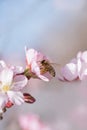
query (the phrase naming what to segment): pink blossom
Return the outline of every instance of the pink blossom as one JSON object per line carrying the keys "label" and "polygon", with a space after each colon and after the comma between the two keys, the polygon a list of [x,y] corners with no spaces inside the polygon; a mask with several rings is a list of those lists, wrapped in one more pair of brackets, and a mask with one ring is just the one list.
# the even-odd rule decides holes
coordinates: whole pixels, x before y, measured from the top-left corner
{"label": "pink blossom", "polygon": [[19,105],[20,105],[25,102],[28,103],[33,103],[35,102],[35,98],[30,95],[31,94],[26,93],[22,93],[21,90],[26,86],[28,81],[25,75],[23,75],[24,69],[20,66],[7,66],[4,61],[0,61],[0,119],[3,119],[3,114],[7,108],[9,108],[13,106],[14,104]]}
{"label": "pink blossom", "polygon": [[84,53],[80,52],[78,53],[76,58],[73,59],[68,63],[61,69],[61,75],[59,75],[58,79],[59,77],[59,80],[66,81],[64,80],[71,81],[78,79],[77,78],[81,80],[82,80],[87,77],[87,51],[82,52]]}
{"label": "pink blossom", "polygon": [[20,116],[19,121],[20,126],[22,129],[23,130],[50,130],[50,128],[41,122],[41,121],[37,115],[27,115],[23,116],[24,115]]}
{"label": "pink blossom", "polygon": [[31,49],[27,49],[26,47],[26,55],[27,67],[31,73],[33,73],[35,75],[39,78],[45,81],[49,81],[50,77],[49,75],[49,77],[43,74],[46,74],[46,72],[43,72],[42,74],[41,67],[41,62],[44,60],[48,61],[49,60],[45,57],[47,56],[45,56],[41,53],[36,51],[37,50]]}
{"label": "pink blossom", "polygon": [[26,85],[27,83],[27,79],[26,77],[22,75],[18,75],[14,76],[14,72],[9,68],[5,67],[7,68],[3,68],[0,72],[0,107],[1,109],[5,107],[5,106],[9,101],[14,104],[19,105],[21,105],[24,101],[24,97],[21,91]]}

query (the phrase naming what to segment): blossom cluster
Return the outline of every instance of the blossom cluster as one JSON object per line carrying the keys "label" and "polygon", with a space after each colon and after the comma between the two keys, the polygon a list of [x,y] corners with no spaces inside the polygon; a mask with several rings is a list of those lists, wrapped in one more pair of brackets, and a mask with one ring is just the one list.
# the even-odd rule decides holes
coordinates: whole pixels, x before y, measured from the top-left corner
{"label": "blossom cluster", "polygon": [[61,75],[58,76],[58,79],[62,81],[72,81],[77,79],[82,80],[87,78],[87,51],[83,51],[85,52],[79,52],[76,57],[76,58],[73,59],[63,67],[61,69]]}
{"label": "blossom cluster", "polygon": [[[55,77],[56,73],[55,70],[50,61],[47,57],[40,52],[36,51],[37,50],[30,48],[32,49],[25,48],[25,52],[26,56],[25,55],[26,63],[26,67],[24,68],[21,66],[15,66],[11,65],[9,66],[2,60],[0,60],[0,119],[4,118],[3,117],[3,113],[9,108],[15,105],[20,105],[24,103],[24,102],[29,103],[33,103],[35,102],[35,98],[28,93],[24,93],[22,92],[23,88],[27,87],[28,85],[28,83],[31,78],[36,79],[42,80],[47,82],[50,81],[51,78]],[[85,52],[79,52],[76,57],[76,58],[73,59],[63,67],[61,69],[61,73],[58,77],[59,80],[64,81],[72,81],[77,79],[82,80],[87,77],[87,51],[83,51]]]}
{"label": "blossom cluster", "polygon": [[27,85],[30,79],[32,78],[36,79],[35,78],[45,81],[49,81],[54,75],[55,77],[55,71],[53,67],[51,66],[50,62],[46,56],[45,56],[41,53],[33,49],[31,49],[25,48],[26,57],[26,67],[24,68],[21,66],[8,66],[4,61],[0,60],[0,119],[4,118],[3,117],[3,113],[9,108],[15,105],[20,105],[24,103],[24,102],[29,103],[33,103],[35,102],[35,98],[28,93],[23,93],[22,91],[24,87],[27,87]]}

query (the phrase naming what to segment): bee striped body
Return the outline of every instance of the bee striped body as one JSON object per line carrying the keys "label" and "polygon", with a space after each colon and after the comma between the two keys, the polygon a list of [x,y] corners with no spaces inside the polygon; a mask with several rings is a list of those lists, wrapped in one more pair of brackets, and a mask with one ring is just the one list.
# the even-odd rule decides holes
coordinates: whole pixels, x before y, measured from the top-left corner
{"label": "bee striped body", "polygon": [[54,78],[56,74],[55,71],[55,70],[51,65],[51,63],[47,62],[49,61],[43,60],[41,62],[41,66],[40,70],[41,68],[41,73],[44,73],[49,72]]}

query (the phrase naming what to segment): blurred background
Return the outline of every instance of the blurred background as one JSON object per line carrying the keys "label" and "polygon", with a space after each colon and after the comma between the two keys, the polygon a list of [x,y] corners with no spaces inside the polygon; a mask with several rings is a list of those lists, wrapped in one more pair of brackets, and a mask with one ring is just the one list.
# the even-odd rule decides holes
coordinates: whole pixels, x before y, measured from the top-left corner
{"label": "blurred background", "polygon": [[[50,58],[53,62],[62,64],[63,65],[71,59],[76,56],[78,51],[83,51],[87,49],[87,0],[0,0],[0,59],[6,60],[7,64],[21,65],[25,66],[25,56],[24,47],[26,46],[39,50]],[[34,80],[30,80],[27,90],[35,97],[37,101],[32,105],[25,104],[19,107],[14,107],[7,111],[8,112],[4,115],[4,119],[0,123],[0,130],[19,130],[20,128],[18,121],[18,117],[23,114],[31,113],[39,115],[41,120],[46,123],[50,126],[52,130],[87,130],[87,81],[82,82],[78,81],[78,82],[67,83],[61,82],[54,78],[50,83],[45,83],[42,81]],[[56,71],[58,68],[56,66]]]}

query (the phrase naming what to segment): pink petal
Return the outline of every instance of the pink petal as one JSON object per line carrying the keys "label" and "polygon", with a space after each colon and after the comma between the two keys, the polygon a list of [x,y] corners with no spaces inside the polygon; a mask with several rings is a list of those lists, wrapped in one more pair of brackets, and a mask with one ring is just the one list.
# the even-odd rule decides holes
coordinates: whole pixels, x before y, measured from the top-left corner
{"label": "pink petal", "polygon": [[26,86],[28,82],[27,78],[23,75],[17,75],[16,77],[15,75],[12,86],[12,90],[18,91],[22,89]]}
{"label": "pink petal", "polygon": [[82,54],[81,59],[85,62],[87,63],[87,51],[84,51]]}
{"label": "pink petal", "polygon": [[77,59],[77,68],[78,76],[80,74],[82,66],[82,63],[80,59]]}
{"label": "pink petal", "polygon": [[31,71],[37,75],[37,76],[40,75],[40,69],[38,64],[34,61],[33,60],[31,67]]}
{"label": "pink petal", "polygon": [[7,68],[6,68],[3,70],[2,71],[0,74],[0,80],[3,84],[7,85],[5,84],[10,85],[11,85],[13,78],[13,71]]}
{"label": "pink petal", "polygon": [[87,77],[87,63],[83,62],[81,64],[81,69],[79,73],[79,79],[82,80]]}
{"label": "pink petal", "polygon": [[13,71],[15,75],[21,73],[25,72],[24,71],[24,68],[21,66],[11,66],[10,70],[11,68],[12,70]]}
{"label": "pink petal", "polygon": [[82,54],[81,50],[79,53],[78,51],[77,58],[78,60],[80,58],[81,59]]}
{"label": "pink petal", "polygon": [[32,61],[36,61],[36,59],[37,51],[36,51],[33,49],[29,49],[25,48],[26,56],[26,57],[28,64],[31,64]]}
{"label": "pink petal", "polygon": [[67,64],[66,64],[64,68],[62,68],[61,72],[64,78],[69,81],[75,80],[77,77],[77,69],[75,64],[71,63]]}
{"label": "pink petal", "polygon": [[13,104],[20,105],[23,103],[24,103],[24,97],[22,93],[21,92],[9,91],[8,90],[7,94],[9,98],[9,99]]}
{"label": "pink petal", "polygon": [[42,75],[38,75],[39,78],[44,81],[48,82],[50,80],[48,78]]}
{"label": "pink petal", "polygon": [[38,52],[36,58],[37,61],[39,62],[43,60],[47,60],[47,57],[42,54],[43,53]]}
{"label": "pink petal", "polygon": [[5,62],[1,60],[0,61],[0,70],[5,68],[6,66]]}
{"label": "pink petal", "polygon": [[49,79],[45,76],[40,74],[40,69],[37,63],[35,62],[33,62],[31,68],[32,66],[32,72],[36,74],[37,76],[38,77],[43,80],[45,81],[49,81]]}
{"label": "pink petal", "polygon": [[43,76],[47,78],[49,80],[50,80],[54,77],[48,72],[44,73]]}

